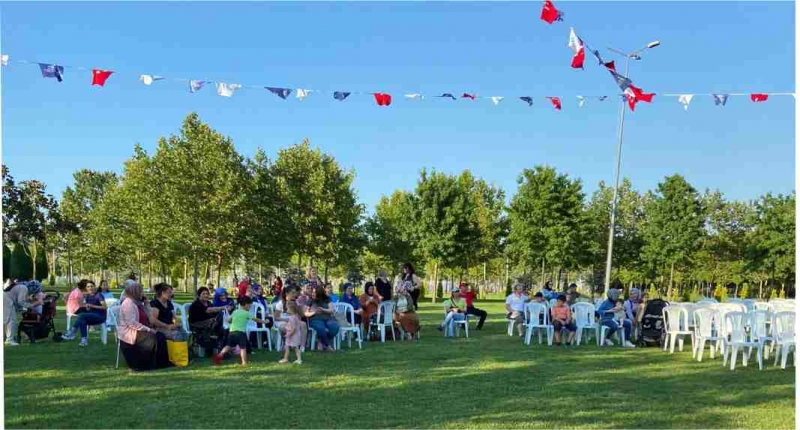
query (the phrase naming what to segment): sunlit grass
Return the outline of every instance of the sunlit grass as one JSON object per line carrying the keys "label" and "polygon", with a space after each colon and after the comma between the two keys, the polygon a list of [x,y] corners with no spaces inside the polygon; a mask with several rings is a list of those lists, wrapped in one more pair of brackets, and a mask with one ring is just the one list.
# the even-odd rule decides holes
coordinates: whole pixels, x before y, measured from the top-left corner
{"label": "sunlit grass", "polygon": [[[469,339],[446,339],[433,327],[440,322],[441,304],[425,304],[421,313],[424,326],[420,343],[366,343],[363,350],[305,354],[303,366],[277,365],[277,352],[257,351],[249,367],[243,369],[230,360],[220,367],[214,367],[205,359],[200,359],[187,368],[140,373],[114,369],[114,337],[109,335],[109,345],[102,345],[96,332],[92,332],[89,348],[79,348],[76,342],[54,343],[48,340],[5,350],[5,425],[11,428],[247,428],[280,427],[322,428],[331,427],[362,428],[410,427],[466,428],[794,428],[795,368],[782,371],[769,363],[761,373],[754,362],[731,373],[719,360],[692,361],[690,349],[671,355],[656,348],[630,350],[589,346],[562,348],[535,345],[525,348],[519,338],[506,336],[501,302],[479,304],[491,314],[483,331],[471,330]],[[177,302],[187,302],[190,298],[179,294]],[[64,326],[63,317],[57,325],[61,332]]]}

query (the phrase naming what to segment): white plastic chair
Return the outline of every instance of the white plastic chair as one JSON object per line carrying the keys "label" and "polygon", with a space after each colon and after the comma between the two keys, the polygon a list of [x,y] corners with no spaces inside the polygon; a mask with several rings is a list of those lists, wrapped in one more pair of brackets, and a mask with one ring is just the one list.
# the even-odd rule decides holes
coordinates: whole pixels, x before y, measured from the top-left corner
{"label": "white plastic chair", "polygon": [[187,303],[182,305],[181,304],[181,309],[180,318],[183,329],[186,333],[191,333],[188,320],[189,310],[191,306],[191,303]]}
{"label": "white plastic chair", "polygon": [[362,349],[362,341],[363,341],[361,333],[360,324],[355,324],[355,313],[353,307],[349,303],[339,302],[334,304],[334,312],[337,314],[343,314],[347,317],[349,315],[346,319],[350,325],[346,326],[340,326],[339,338],[336,340],[340,342],[346,337],[348,341],[348,348],[352,348],[352,334],[355,334],[356,339],[359,349]]}
{"label": "white plastic chair", "polygon": [[[547,306],[541,303],[531,302],[525,305],[525,317],[527,322],[526,325],[525,344],[530,346],[532,335],[535,329],[538,334],[539,343],[541,346],[542,340],[542,331],[546,332],[545,333],[548,346],[552,346],[552,344],[554,333],[554,328],[549,322],[549,312]],[[544,322],[540,322],[542,319]]]}
{"label": "white plastic chair", "polygon": [[[769,325],[771,318],[770,313],[765,310],[755,310],[748,312],[750,327],[749,333],[751,342],[752,341],[761,343],[764,353],[764,358],[769,359],[770,350],[774,347],[775,342],[770,329]],[[766,347],[768,342],[771,344],[770,347]]]}
{"label": "white plastic chair", "polygon": [[552,298],[547,302],[548,306],[547,305],[547,310],[552,309],[557,303],[557,298]]}
{"label": "white plastic chair", "polygon": [[[469,332],[468,315],[464,314],[464,318],[460,320],[456,320],[455,318],[451,319],[450,323],[443,330],[444,337],[448,337],[448,332],[453,332],[455,337],[459,337],[461,325],[463,326],[465,331],[465,337],[469,338]],[[449,310],[447,306],[443,304],[445,316],[448,314]]]}
{"label": "white plastic chair", "polygon": [[386,327],[391,331],[392,339],[396,341],[396,339],[393,327],[394,327],[393,316],[395,308],[395,303],[392,301],[384,301],[379,304],[375,322],[370,322],[370,331],[373,327],[380,332],[381,342],[385,342],[386,332]]}
{"label": "white plastic chair", "polygon": [[746,308],[748,313],[749,312],[755,310],[755,306],[756,300],[752,299],[744,299],[743,298],[742,303]]}
{"label": "white plastic chair", "polygon": [[712,298],[705,298],[696,302],[697,305],[706,304],[714,304],[718,303],[718,301]]}
{"label": "white plastic chair", "polygon": [[[262,333],[265,333],[267,337],[268,350],[272,351],[272,346],[271,329],[263,325],[260,327],[255,321],[251,320],[247,322],[246,331],[246,335],[249,341],[250,333],[256,333],[257,344],[259,349],[263,349],[262,337]],[[267,311],[264,306],[257,302],[253,302],[251,305],[250,312],[251,316],[264,320],[267,320]]]}
{"label": "white plastic chair", "polygon": [[118,324],[120,308],[120,305],[116,305],[108,309],[107,313],[107,317],[114,329],[115,334],[117,339],[117,343],[116,360],[115,368],[119,368],[119,362],[120,350],[121,348],[119,335]]}
{"label": "white plastic chair", "polygon": [[570,307],[572,315],[574,316],[576,325],[576,332],[575,343],[580,346],[584,330],[588,330],[594,334],[598,348],[600,345],[599,325],[595,317],[595,306],[590,303],[575,303]]}
{"label": "white plastic chair", "polygon": [[720,303],[715,306],[718,315],[715,319],[715,327],[717,331],[717,335],[721,341],[717,343],[719,348],[724,357],[726,354],[727,340],[729,336],[728,329],[728,325],[725,323],[727,314],[733,312],[744,312],[744,305],[733,303]]}
{"label": "white plastic chair", "polygon": [[795,324],[795,312],[778,312],[774,314],[774,325],[775,329],[774,333],[775,339],[774,343],[777,346],[775,356],[775,366],[781,357],[781,368],[784,369],[786,368],[787,359],[790,352],[794,355],[794,365],[796,366]]}
{"label": "white plastic chair", "polygon": [[715,319],[718,315],[715,310],[707,308],[700,308],[694,311],[694,319],[695,323],[694,330],[694,341],[692,345],[693,349],[693,358],[697,358],[697,362],[701,362],[704,353],[706,341],[713,342],[710,349],[711,360],[715,358],[715,352],[718,348],[717,344],[720,340],[714,333],[714,329]]}
{"label": "white plastic chair", "polygon": [[674,353],[676,340],[679,344],[679,350],[683,352],[683,345],[684,341],[683,337],[690,336],[694,352],[695,345],[694,332],[690,330],[688,321],[689,321],[688,313],[686,308],[682,306],[674,306],[670,305],[662,309],[667,339],[664,345],[665,352],[669,343],[670,353]]}
{"label": "white plastic chair", "polygon": [[[757,341],[749,340],[745,328],[749,319],[748,314],[741,312],[728,312],[725,316],[725,321],[723,325],[726,327],[726,331],[730,338],[722,340],[727,344],[726,350],[730,352],[731,370],[735,370],[735,363],[739,349],[742,348],[742,364],[746,367],[753,348],[757,348],[757,360],[759,365],[759,369],[763,370],[763,361],[762,356],[763,348],[763,344]],[[728,355],[723,356],[723,366],[727,363]]]}

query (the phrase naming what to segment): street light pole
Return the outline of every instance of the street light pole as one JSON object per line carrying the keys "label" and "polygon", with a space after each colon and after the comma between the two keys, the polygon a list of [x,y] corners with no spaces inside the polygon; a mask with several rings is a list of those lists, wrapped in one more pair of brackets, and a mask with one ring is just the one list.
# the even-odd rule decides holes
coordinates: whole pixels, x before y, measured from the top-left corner
{"label": "street light pole", "polygon": [[[621,162],[621,155],[624,133],[625,105],[625,98],[623,97],[620,102],[618,142],[616,154],[616,162],[615,177],[610,218],[609,235],[605,273],[604,290],[610,289],[612,260],[616,215],[616,210],[618,193]],[[609,48],[609,50],[625,57],[626,60],[624,77],[628,79],[630,59],[640,60],[641,58],[638,54],[643,51],[660,45],[660,41],[654,41],[637,51],[630,53],[625,53],[617,49]]]}

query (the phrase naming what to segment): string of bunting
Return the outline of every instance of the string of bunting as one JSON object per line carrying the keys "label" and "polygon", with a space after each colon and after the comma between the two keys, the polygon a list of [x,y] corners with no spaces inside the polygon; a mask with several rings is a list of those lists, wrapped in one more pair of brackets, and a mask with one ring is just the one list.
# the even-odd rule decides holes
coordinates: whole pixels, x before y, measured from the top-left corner
{"label": "string of bunting", "polygon": [[[170,80],[187,84],[189,92],[196,93],[200,91],[207,85],[215,85],[218,96],[231,97],[239,90],[245,88],[266,90],[285,101],[294,91],[296,99],[302,101],[312,94],[330,94],[336,100],[342,102],[352,95],[366,95],[374,98],[376,104],[383,107],[390,106],[393,100],[392,94],[382,92],[326,91],[301,88],[289,88],[259,85],[248,85],[204,79],[171,78]],[[633,84],[631,78],[618,74],[613,60],[608,62],[604,61],[598,50],[594,49],[578,36],[571,26],[567,47],[574,51],[570,64],[572,68],[584,70],[585,54],[587,48],[596,57],[600,65],[608,71],[622,92],[619,96],[627,100],[630,109],[634,111],[638,101],[651,103],[656,93],[647,93]],[[66,68],[91,72],[91,85],[103,87],[115,72],[111,70],[37,62],[26,60],[16,60],[17,63],[35,65],[39,67],[42,77],[55,79],[59,82],[63,82]],[[696,96],[711,96],[716,106],[725,106],[731,96],[749,96],[752,102],[766,102],[770,96],[796,95],[789,92],[780,93],[682,93],[678,94],[666,93],[661,95],[667,97],[677,97],[679,103],[687,110]],[[480,96],[474,93],[464,92],[459,96],[453,93],[443,93],[439,95],[427,96],[417,93],[406,93],[402,95],[406,100],[422,100],[428,98],[475,101],[479,99],[490,100],[497,107],[507,96]],[[544,0],[541,15],[541,19],[548,24],[563,20],[564,13],[557,9],[551,0]],[[162,76],[146,74],[140,74],[137,79],[147,86],[169,79]],[[594,96],[577,95],[576,98],[578,107],[583,108],[589,100],[603,101],[607,99],[608,95]],[[562,98],[558,96],[544,96],[553,109],[560,111],[562,107]],[[530,106],[534,104],[535,97],[526,95],[514,97]],[[4,67],[9,65],[9,54],[0,55],[0,62]]]}

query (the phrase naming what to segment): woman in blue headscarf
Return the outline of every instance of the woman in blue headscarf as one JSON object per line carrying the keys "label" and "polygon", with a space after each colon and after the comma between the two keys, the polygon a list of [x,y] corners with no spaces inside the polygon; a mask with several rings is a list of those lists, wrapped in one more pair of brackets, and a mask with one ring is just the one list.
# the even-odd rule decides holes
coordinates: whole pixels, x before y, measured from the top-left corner
{"label": "woman in blue headscarf", "polygon": [[214,307],[225,307],[234,306],[234,302],[228,298],[227,290],[223,287],[215,288],[214,295],[212,305]]}

